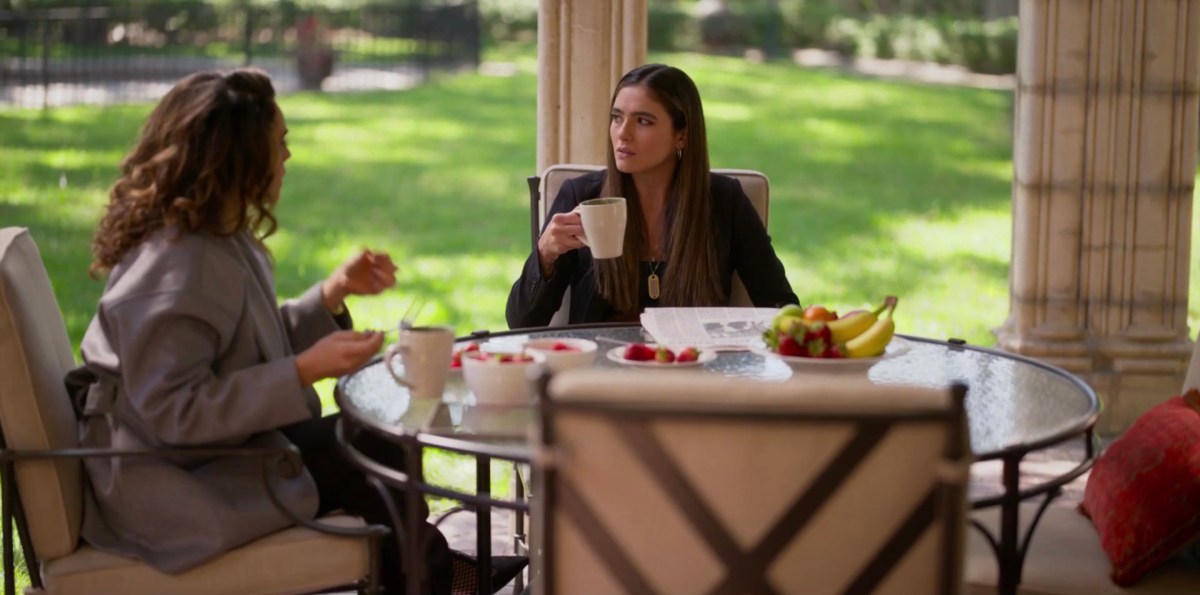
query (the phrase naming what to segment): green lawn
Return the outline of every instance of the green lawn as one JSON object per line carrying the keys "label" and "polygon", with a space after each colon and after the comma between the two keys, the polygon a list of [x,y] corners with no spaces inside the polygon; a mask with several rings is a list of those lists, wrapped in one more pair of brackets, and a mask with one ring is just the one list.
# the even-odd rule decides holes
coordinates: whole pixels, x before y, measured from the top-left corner
{"label": "green lawn", "polygon": [[[937,337],[958,336],[980,344],[992,344],[990,330],[1006,317],[1010,222],[1009,99],[1005,93],[865,80],[783,65],[754,65],[738,59],[685,54],[654,56],[691,71],[705,97],[714,166],[762,169],[772,180],[771,232],[800,299],[845,309],[879,302],[885,294],[899,294],[898,324],[901,331]],[[532,56],[523,56],[516,77],[447,76],[408,92],[286,96],[280,101],[288,118],[293,153],[279,211],[281,230],[269,242],[278,257],[279,290],[284,297],[300,292],[359,245],[388,249],[402,266],[400,288],[384,297],[352,303],[362,324],[389,327],[414,293],[429,299],[425,320],[451,323],[461,331],[504,327],[503,308],[508,288],[528,250],[526,177],[535,170],[535,78]],[[73,341],[79,341],[102,285],[86,278],[90,234],[122,156],[128,150],[150,105],[0,112],[0,221],[31,227],[50,268]]]}
{"label": "green lawn", "polygon": [[[672,53],[650,57],[682,67],[694,77],[705,99],[713,166],[763,170],[772,180],[771,233],[800,300],[845,309],[878,303],[888,293],[902,297],[896,316],[899,332],[993,344],[992,330],[1004,321],[1008,308],[1007,283],[1011,236],[1011,103],[1008,93],[862,79],[783,64],[754,64],[734,58]],[[519,64],[515,76],[446,75],[409,92],[292,95],[282,98],[293,154],[278,214],[281,231],[268,241],[277,258],[279,294],[295,296],[361,245],[390,251],[401,267],[399,288],[384,296],[350,303],[361,326],[391,327],[415,294],[428,300],[421,321],[453,324],[459,332],[503,328],[507,291],[529,249],[526,177],[536,172],[536,64],[532,51],[492,53]],[[0,223],[30,227],[45,257],[73,341],[78,344],[103,285],[86,277],[90,235],[121,157],[129,149],[150,105],[0,112]],[[448,481],[463,481],[473,468],[437,458],[428,467]],[[1188,316],[1194,327],[1200,315],[1193,305]],[[1193,258],[1192,288],[1200,276]]]}

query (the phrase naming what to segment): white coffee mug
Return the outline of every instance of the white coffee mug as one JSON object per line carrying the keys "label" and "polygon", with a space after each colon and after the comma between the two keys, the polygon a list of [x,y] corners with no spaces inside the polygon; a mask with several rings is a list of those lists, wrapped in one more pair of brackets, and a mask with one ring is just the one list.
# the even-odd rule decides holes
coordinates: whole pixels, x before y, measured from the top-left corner
{"label": "white coffee mug", "polygon": [[[415,326],[401,329],[397,342],[388,347],[385,358],[387,369],[397,383],[408,388],[410,394],[415,398],[442,399],[451,364],[454,339],[454,329],[448,326]],[[398,356],[402,359],[404,371],[403,377],[394,370],[393,359]]]}
{"label": "white coffee mug", "polygon": [[625,197],[602,197],[581,202],[577,208],[580,215],[585,234],[578,238],[590,248],[593,258],[598,259],[609,259],[622,256],[627,217]]}

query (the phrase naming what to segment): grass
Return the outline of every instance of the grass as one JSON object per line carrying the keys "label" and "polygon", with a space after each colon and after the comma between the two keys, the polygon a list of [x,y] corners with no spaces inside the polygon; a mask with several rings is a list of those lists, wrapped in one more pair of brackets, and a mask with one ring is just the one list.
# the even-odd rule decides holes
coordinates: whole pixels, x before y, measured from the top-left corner
{"label": "grass", "polygon": [[[771,177],[771,233],[800,300],[844,310],[879,303],[888,293],[902,297],[896,318],[900,332],[935,337],[958,337],[979,345],[995,344],[991,332],[1007,317],[1011,224],[1011,97],[1002,92],[861,79],[831,72],[804,70],[784,63],[754,64],[735,58],[670,53],[650,58],[682,67],[694,77],[704,97],[713,166],[759,169]],[[503,311],[508,290],[529,249],[526,176],[536,173],[536,59],[531,51],[504,48],[489,56],[517,63],[515,76],[447,75],[410,91],[328,95],[300,94],[282,97],[293,155],[278,212],[280,231],[268,241],[276,256],[278,291],[284,297],[297,295],[361,245],[389,251],[401,266],[399,288],[381,297],[350,300],[359,326],[391,327],[416,294],[427,299],[422,322],[452,324],[460,333],[505,327]],[[103,286],[86,276],[89,239],[122,155],[130,148],[150,105],[0,112],[0,222],[30,228],[45,258],[73,343],[79,343]],[[434,481],[471,486],[474,467],[446,455],[432,455],[426,466]],[[508,475],[501,464],[493,489],[506,492]],[[1200,311],[1192,304],[1188,321],[1195,327]],[[1200,274],[1192,258],[1192,295]],[[328,403],[329,382],[321,387]]]}

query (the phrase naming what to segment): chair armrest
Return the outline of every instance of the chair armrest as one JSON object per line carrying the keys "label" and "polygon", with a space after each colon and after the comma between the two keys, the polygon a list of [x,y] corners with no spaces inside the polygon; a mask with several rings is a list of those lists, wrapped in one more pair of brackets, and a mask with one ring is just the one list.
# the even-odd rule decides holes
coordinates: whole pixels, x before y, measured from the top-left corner
{"label": "chair armrest", "polygon": [[135,449],[83,448],[19,451],[0,449],[0,461],[7,470],[13,462],[25,461],[114,457],[170,457],[193,456],[257,457],[262,459],[262,480],[272,504],[294,523],[322,533],[350,537],[383,537],[390,533],[390,529],[382,525],[368,525],[364,527],[339,527],[317,522],[297,515],[279,500],[271,484],[272,469],[276,470],[282,478],[293,478],[300,474],[303,468],[300,450],[291,444],[279,447],[170,447]]}

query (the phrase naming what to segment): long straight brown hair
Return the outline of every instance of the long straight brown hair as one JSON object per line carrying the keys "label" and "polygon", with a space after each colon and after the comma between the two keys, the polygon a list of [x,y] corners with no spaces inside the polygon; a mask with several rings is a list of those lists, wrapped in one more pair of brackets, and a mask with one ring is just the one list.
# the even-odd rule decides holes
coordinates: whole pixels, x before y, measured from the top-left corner
{"label": "long straight brown hair", "polygon": [[264,72],[250,67],[226,72],[209,71],[190,75],[176,84],[150,114],[134,149],[121,161],[121,175],[110,190],[108,206],[94,234],[89,274],[95,278],[107,273],[128,253],[154,232],[165,227],[173,227],[181,233],[208,232],[226,236],[248,228],[259,242],[275,230],[274,203],[278,197],[270,195],[280,148],[273,135],[278,109],[271,80]]}
{"label": "long straight brown hair", "polygon": [[[665,306],[687,307],[723,305],[726,300],[720,283],[712,219],[710,170],[704,117],[699,93],[693,81],[682,70],[662,64],[648,64],[632,70],[621,79],[613,93],[610,108],[623,88],[640,84],[666,109],[675,131],[687,130],[686,144],[676,164],[666,205],[665,256],[667,267],[663,277],[660,303]],[[602,195],[626,197],[628,212],[623,255],[619,258],[594,261],[599,292],[621,313],[634,312],[639,304],[640,260],[642,255],[649,252],[647,227],[632,176],[617,170],[611,133],[608,137],[607,170]]]}

